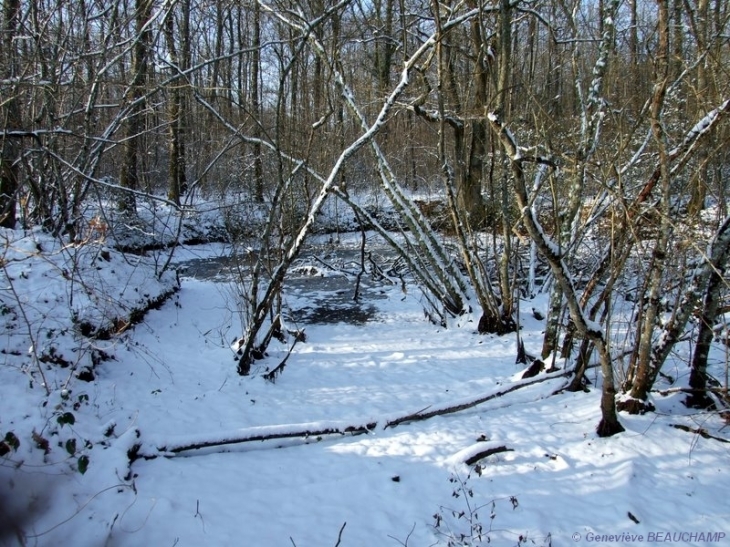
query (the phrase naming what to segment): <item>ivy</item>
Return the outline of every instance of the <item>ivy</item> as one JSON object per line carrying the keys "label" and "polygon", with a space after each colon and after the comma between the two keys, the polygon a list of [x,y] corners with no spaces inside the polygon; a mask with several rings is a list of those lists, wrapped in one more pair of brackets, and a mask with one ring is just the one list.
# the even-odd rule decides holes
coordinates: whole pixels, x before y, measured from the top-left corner
{"label": "ivy", "polygon": [[75,416],[70,412],[65,412],[57,417],[57,422],[62,426],[66,424],[70,425],[74,425],[75,423]]}
{"label": "ivy", "polygon": [[83,475],[87,471],[89,463],[89,459],[87,455],[83,455],[78,458],[77,463],[77,468],[79,472]]}

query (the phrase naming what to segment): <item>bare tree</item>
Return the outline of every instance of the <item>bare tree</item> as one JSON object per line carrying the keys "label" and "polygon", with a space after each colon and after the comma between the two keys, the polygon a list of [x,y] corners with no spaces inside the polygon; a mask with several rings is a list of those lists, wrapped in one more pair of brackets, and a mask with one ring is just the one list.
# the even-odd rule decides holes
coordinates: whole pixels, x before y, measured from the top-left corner
{"label": "bare tree", "polygon": [[0,58],[3,97],[0,112],[4,130],[0,139],[0,226],[14,229],[16,222],[16,209],[18,198],[20,166],[19,167],[22,135],[15,133],[22,128],[20,101],[18,86],[20,79],[16,57],[17,42],[20,38],[18,32],[20,15],[20,0],[9,0],[4,2],[3,19],[3,52]]}
{"label": "bare tree", "polygon": [[[603,367],[602,435],[621,430],[612,405],[615,367],[626,392],[619,404],[628,411],[644,412],[662,367],[680,338],[696,325],[698,337],[691,363],[691,404],[706,405],[712,332],[724,293],[727,244],[725,213],[708,216],[704,206],[725,207],[727,172],[723,152],[728,139],[727,3],[716,0],[660,0],[654,9],[640,2],[558,0],[553,2],[378,0],[370,3],[320,0],[238,2],[188,0],[116,2],[5,0],[0,65],[0,225],[41,224],[71,242],[82,234],[90,196],[98,207],[111,198],[129,213],[152,197],[176,207],[186,185],[221,201],[231,232],[248,252],[239,371],[244,374],[281,326],[281,288],[327,200],[337,197],[393,245],[422,289],[430,318],[441,323],[468,313],[480,314],[479,331],[505,333],[520,328],[515,310],[523,284],[520,251],[531,246],[529,291],[550,291],[541,358],[564,359],[574,373],[571,389],[583,389],[585,368],[596,357]],[[395,210],[400,238],[357,198],[364,191]],[[417,185],[447,205],[438,226],[410,191]],[[622,341],[613,335],[614,312],[629,305],[634,315]],[[613,357],[629,355],[625,370]]]}
{"label": "bare tree", "polygon": [[[186,99],[187,80],[183,79],[172,81],[169,92],[169,145],[168,198],[176,204],[180,204],[181,195],[187,187],[186,166],[186,126],[187,122]],[[175,12],[171,10],[167,13],[164,30],[170,61],[174,71],[185,74],[190,67],[190,16],[191,4],[190,0],[181,0],[179,8],[179,32],[176,32],[175,19]]]}
{"label": "bare tree", "polygon": [[[133,39],[131,70],[131,80],[126,92],[126,102],[130,107],[126,122],[126,137],[124,143],[124,157],[120,175],[120,183],[122,187],[132,190],[140,190],[139,164],[140,160],[140,144],[144,131],[145,92],[148,76],[152,32],[149,26],[152,18],[153,0],[135,0],[134,14],[135,30],[136,34]],[[121,211],[134,213],[136,206],[135,194],[131,192],[125,192],[118,205]]]}
{"label": "bare tree", "polygon": [[535,241],[539,251],[546,259],[556,280],[565,296],[572,321],[581,336],[590,340],[598,350],[603,378],[601,405],[602,418],[597,427],[598,436],[611,436],[625,430],[618,420],[616,410],[616,389],[614,382],[613,365],[609,348],[609,344],[604,331],[592,322],[588,320],[578,298],[578,293],[559,247],[547,238],[544,231],[535,217],[529,206],[530,200],[525,179],[524,164],[530,161],[547,161],[540,158],[531,158],[523,156],[515,139],[496,114],[490,113],[488,117],[494,130],[498,134],[503,147],[511,162],[518,204],[523,212],[523,220],[531,238]]}

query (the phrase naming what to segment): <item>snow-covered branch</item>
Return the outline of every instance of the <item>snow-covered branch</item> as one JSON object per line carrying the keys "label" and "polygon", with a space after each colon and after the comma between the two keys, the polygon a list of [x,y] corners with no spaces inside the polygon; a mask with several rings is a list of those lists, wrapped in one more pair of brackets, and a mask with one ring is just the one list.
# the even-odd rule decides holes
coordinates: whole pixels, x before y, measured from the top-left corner
{"label": "snow-covered branch", "polygon": [[[524,380],[519,380],[505,387],[489,393],[465,398],[455,401],[431,405],[425,409],[403,412],[380,420],[374,419],[343,421],[323,421],[254,427],[221,432],[178,436],[146,442],[140,445],[134,455],[144,458],[153,458],[161,456],[170,456],[189,451],[254,442],[290,439],[294,438],[320,440],[319,437],[365,434],[374,432],[381,428],[393,428],[410,422],[427,420],[433,417],[446,415],[464,411],[530,386],[563,378],[571,374],[569,371],[559,371]],[[553,387],[538,394],[538,399],[554,394],[560,390]]]}

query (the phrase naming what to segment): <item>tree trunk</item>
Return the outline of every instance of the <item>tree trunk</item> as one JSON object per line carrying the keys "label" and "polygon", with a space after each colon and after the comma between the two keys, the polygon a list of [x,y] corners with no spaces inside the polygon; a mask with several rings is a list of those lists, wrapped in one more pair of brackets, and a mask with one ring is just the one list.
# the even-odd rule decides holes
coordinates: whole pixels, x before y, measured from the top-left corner
{"label": "tree trunk", "polygon": [[726,253],[712,271],[705,294],[699,318],[699,331],[692,361],[689,382],[689,387],[693,390],[686,399],[685,404],[691,408],[711,409],[714,405],[712,400],[707,394],[707,368],[710,349],[715,334],[713,329],[718,312],[721,293],[725,285],[723,275],[726,268],[727,257]]}
{"label": "tree trunk", "polygon": [[[506,164],[502,160],[499,171],[503,173],[501,180],[501,212],[502,248],[499,260],[501,309],[501,320],[510,325],[514,324],[513,313],[513,290],[510,269],[510,264],[512,257],[512,217],[511,206],[512,202],[508,171]],[[500,0],[498,37],[499,43],[498,57],[499,61],[496,95],[496,109],[505,119],[509,119],[511,110],[512,82],[511,74],[514,68],[512,64],[512,6],[509,0]]]}
{"label": "tree trunk", "polygon": [[[574,172],[567,187],[566,194],[561,193],[553,196],[554,208],[558,211],[556,231],[559,249],[571,250],[578,237],[578,224],[580,208],[583,202],[585,192],[587,167],[597,148],[606,102],[602,98],[604,90],[604,82],[610,58],[610,52],[614,49],[615,33],[614,22],[618,7],[616,1],[610,1],[606,7],[602,2],[599,12],[601,35],[598,58],[593,66],[592,77],[585,101],[580,103],[581,129],[579,146],[576,156]],[[563,317],[564,297],[563,289],[559,283],[554,283],[551,290],[542,349],[543,359],[557,350],[560,326]],[[579,52],[577,44],[572,45],[574,89],[581,90],[583,85],[583,72],[578,58]],[[578,25],[573,12],[570,27],[574,37],[578,37]],[[569,349],[571,344],[564,344],[564,349]],[[570,263],[570,254],[567,259]],[[582,90],[579,95],[583,96]]]}
{"label": "tree trunk", "polygon": [[563,258],[554,244],[548,240],[543,230],[529,206],[530,202],[524,177],[523,164],[527,159],[523,157],[515,140],[496,114],[489,114],[488,118],[493,129],[511,162],[515,184],[517,203],[523,213],[523,221],[530,236],[536,244],[538,250],[546,259],[556,280],[560,285],[565,296],[572,321],[579,335],[584,338],[590,339],[598,350],[603,378],[601,405],[602,417],[597,427],[597,433],[603,437],[611,436],[625,430],[618,420],[616,410],[614,377],[612,364],[604,333],[587,320],[585,313],[579,302],[576,290]]}
{"label": "tree trunk", "polygon": [[258,140],[261,136],[261,128],[260,124],[262,119],[261,113],[260,88],[261,62],[260,50],[261,44],[261,25],[260,21],[261,11],[258,1],[254,1],[253,6],[252,51],[252,57],[250,71],[250,89],[251,109],[256,121],[254,124],[253,135],[257,140],[253,147],[254,175],[254,199],[259,203],[264,203],[264,178],[262,152],[262,148]]}
{"label": "tree trunk", "polygon": [[672,67],[672,79],[676,79],[681,74],[684,63],[684,36],[685,30],[683,22],[683,0],[673,0],[672,11],[672,23],[673,31],[672,35],[673,43],[673,57],[671,65]]}
{"label": "tree trunk", "polygon": [[[13,80],[19,76],[16,72],[16,61],[15,57],[16,45],[15,40],[18,29],[20,14],[20,0],[5,0],[3,18],[3,52],[0,52],[0,73],[5,80],[0,88],[3,92],[3,97],[0,103],[1,126],[7,131],[20,130],[22,126],[19,92],[18,86],[13,84]],[[16,210],[18,198],[20,170],[21,142],[19,137],[8,136],[4,133],[0,140],[0,227],[9,228],[15,228],[16,222]]]}
{"label": "tree trunk", "polygon": [[616,402],[616,391],[613,370],[610,354],[603,338],[591,337],[598,352],[603,378],[602,392],[600,405],[601,411],[601,419],[597,427],[597,434],[601,437],[610,437],[625,430],[618,420]]}
{"label": "tree trunk", "polygon": [[562,289],[559,284],[555,283],[551,287],[546,318],[546,323],[541,352],[541,358],[545,360],[558,349],[559,331],[563,314],[564,305]]}
{"label": "tree trunk", "polygon": [[[181,195],[187,186],[186,180],[185,129],[184,90],[186,86],[187,76],[183,76],[171,85],[168,109],[169,119],[169,137],[168,198],[179,206]],[[184,0],[181,6],[181,22],[179,35],[180,45],[183,54],[179,55],[175,40],[174,12],[170,12],[165,23],[165,34],[171,62],[175,70],[184,73],[188,66],[184,52],[189,51],[189,20],[190,0]]]}
{"label": "tree trunk", "polygon": [[651,125],[659,156],[660,177],[662,193],[658,212],[661,218],[660,224],[648,271],[647,292],[648,296],[640,325],[640,337],[636,354],[637,360],[629,400],[622,402],[621,408],[633,413],[640,412],[654,408],[645,401],[656,377],[652,367],[651,353],[662,293],[669,239],[672,229],[670,213],[670,183],[669,158],[666,145],[666,136],[662,122],[662,117],[669,74],[669,21],[668,0],[657,0],[659,15],[658,29],[659,35],[659,42],[656,54],[655,69],[656,73],[651,108]]}
{"label": "tree trunk", "polygon": [[[152,0],[135,0],[135,13],[136,33],[132,50],[132,62],[131,67],[132,79],[126,93],[126,100],[129,107],[129,112],[126,123],[126,139],[124,145],[124,156],[120,176],[120,186],[133,191],[139,190],[140,185],[138,167],[142,134],[144,130],[145,90],[148,73],[148,57],[150,49],[150,31],[146,26],[151,19],[152,7]],[[134,214],[136,210],[136,200],[134,192],[126,192],[119,200],[118,207],[122,212]]]}
{"label": "tree trunk", "polygon": [[[698,0],[696,12],[696,26],[698,54],[705,56],[698,62],[695,97],[698,112],[704,111],[708,98],[714,102],[714,95],[711,83],[710,72],[710,62],[708,49],[710,31],[709,0]],[[696,215],[705,208],[710,169],[709,168],[710,156],[706,148],[702,148],[698,153],[698,165],[690,181],[690,189],[691,193],[688,208],[690,215]]]}

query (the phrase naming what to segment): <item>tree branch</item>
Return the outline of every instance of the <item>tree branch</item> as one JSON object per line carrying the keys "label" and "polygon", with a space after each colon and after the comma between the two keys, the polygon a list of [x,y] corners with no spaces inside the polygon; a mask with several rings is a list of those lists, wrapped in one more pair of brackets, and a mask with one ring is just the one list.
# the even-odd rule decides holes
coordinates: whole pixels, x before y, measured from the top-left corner
{"label": "tree branch", "polygon": [[[153,459],[160,456],[170,456],[189,451],[244,443],[296,438],[308,439],[332,435],[357,435],[371,432],[379,426],[378,421],[365,421],[360,423],[330,422],[320,422],[256,427],[221,433],[217,435],[206,435],[199,437],[186,437],[162,443],[153,443],[151,448],[140,445],[137,455],[146,459]],[[517,382],[506,388],[487,394],[464,400],[455,404],[431,405],[425,410],[405,413],[401,416],[393,418],[384,423],[383,429],[396,427],[402,424],[450,414],[466,410],[521,389],[535,384],[553,380],[571,375],[572,371],[561,371]],[[559,389],[550,393],[556,393]]]}

